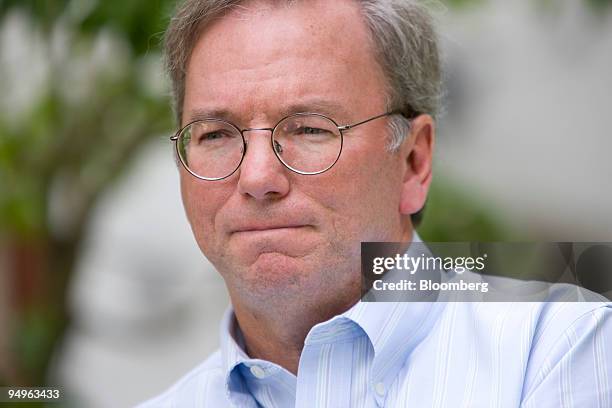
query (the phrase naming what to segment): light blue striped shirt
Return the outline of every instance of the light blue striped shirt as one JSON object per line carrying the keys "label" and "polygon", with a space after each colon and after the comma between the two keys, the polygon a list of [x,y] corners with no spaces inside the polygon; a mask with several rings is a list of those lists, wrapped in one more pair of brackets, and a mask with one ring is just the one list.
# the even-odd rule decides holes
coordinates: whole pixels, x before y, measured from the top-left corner
{"label": "light blue striped shirt", "polygon": [[612,408],[612,304],[601,302],[579,303],[543,302],[533,303],[373,303],[359,302],[346,312],[312,328],[307,336],[299,363],[298,377],[272,362],[249,358],[244,351],[240,332],[231,309],[226,313],[221,326],[221,348],[162,395],[145,403],[140,407],[388,407],[589,407]]}

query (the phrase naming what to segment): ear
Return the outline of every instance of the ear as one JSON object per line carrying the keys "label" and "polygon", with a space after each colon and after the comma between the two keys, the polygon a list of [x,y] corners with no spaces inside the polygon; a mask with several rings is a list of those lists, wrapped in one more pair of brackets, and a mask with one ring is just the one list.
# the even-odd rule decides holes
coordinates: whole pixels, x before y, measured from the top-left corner
{"label": "ear", "polygon": [[433,152],[435,140],[435,123],[432,117],[428,115],[421,115],[411,121],[411,128],[409,136],[407,137],[400,148],[400,153],[405,159],[404,175],[403,179],[399,210],[402,215],[410,215],[415,213],[422,209],[425,204],[432,177],[432,166]]}

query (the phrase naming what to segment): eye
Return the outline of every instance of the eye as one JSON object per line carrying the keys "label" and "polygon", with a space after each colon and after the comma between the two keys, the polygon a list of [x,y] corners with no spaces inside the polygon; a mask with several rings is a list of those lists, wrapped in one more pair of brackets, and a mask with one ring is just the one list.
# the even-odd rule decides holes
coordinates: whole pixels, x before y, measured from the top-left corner
{"label": "eye", "polygon": [[205,143],[218,142],[224,139],[229,139],[235,136],[230,133],[222,130],[212,131],[203,133],[197,137],[197,142],[201,144],[201,143]]}
{"label": "eye", "polygon": [[326,135],[330,133],[328,130],[316,127],[303,126],[296,129],[294,133],[300,135]]}
{"label": "eye", "polygon": [[319,134],[326,133],[327,131],[323,129],[311,127],[304,127],[303,129],[303,133],[308,134]]}
{"label": "eye", "polygon": [[211,132],[203,134],[199,139],[205,141],[219,139],[225,136],[220,132],[218,131],[215,132]]}

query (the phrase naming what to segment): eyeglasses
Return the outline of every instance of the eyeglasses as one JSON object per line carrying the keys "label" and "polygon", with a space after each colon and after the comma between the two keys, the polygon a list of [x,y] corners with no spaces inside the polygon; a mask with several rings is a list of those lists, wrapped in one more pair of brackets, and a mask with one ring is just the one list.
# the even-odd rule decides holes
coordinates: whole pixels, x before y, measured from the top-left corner
{"label": "eyeglasses", "polygon": [[194,176],[202,180],[215,181],[225,179],[237,171],[246,155],[247,143],[244,134],[250,131],[271,131],[270,139],[272,150],[280,162],[291,171],[304,175],[314,175],[323,173],[333,167],[341,155],[343,144],[343,133],[358,126],[383,117],[402,113],[398,111],[390,111],[350,125],[338,125],[333,119],[318,113],[296,113],[283,118],[272,128],[249,128],[241,129],[229,122],[220,119],[210,118],[191,122],[178,131],[171,139],[175,143],[177,155],[185,169]]}

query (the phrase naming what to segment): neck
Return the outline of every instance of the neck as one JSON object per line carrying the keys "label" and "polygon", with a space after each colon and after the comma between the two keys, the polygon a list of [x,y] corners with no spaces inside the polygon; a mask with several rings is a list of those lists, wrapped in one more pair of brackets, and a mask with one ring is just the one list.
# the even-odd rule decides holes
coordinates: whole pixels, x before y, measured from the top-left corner
{"label": "neck", "polygon": [[250,357],[269,361],[279,365],[297,376],[299,362],[305,339],[312,327],[346,311],[360,299],[358,290],[354,296],[341,303],[324,307],[320,305],[286,303],[281,308],[269,307],[262,309],[248,307],[231,295],[232,303],[238,324],[243,335],[246,347],[246,352]]}

